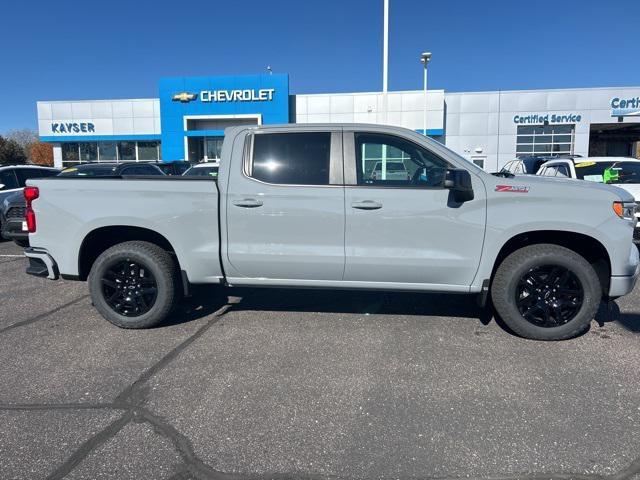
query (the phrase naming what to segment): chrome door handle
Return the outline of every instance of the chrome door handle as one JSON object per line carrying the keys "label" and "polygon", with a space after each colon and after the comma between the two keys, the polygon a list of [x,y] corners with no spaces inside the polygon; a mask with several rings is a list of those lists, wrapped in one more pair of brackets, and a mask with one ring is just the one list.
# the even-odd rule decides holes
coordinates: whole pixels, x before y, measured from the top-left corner
{"label": "chrome door handle", "polygon": [[234,205],[239,207],[248,208],[254,208],[259,207],[263,205],[263,201],[250,198],[246,198],[246,199],[234,201],[233,202]]}
{"label": "chrome door handle", "polygon": [[354,208],[364,210],[374,210],[382,208],[383,204],[375,201],[368,200],[363,201],[359,202],[354,202],[350,205]]}

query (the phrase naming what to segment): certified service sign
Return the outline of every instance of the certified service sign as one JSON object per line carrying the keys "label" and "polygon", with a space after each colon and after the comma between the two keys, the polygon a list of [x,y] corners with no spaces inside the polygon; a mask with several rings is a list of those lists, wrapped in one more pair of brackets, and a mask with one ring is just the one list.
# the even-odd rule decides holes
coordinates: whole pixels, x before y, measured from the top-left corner
{"label": "certified service sign", "polygon": [[640,116],[640,97],[629,98],[627,99],[616,97],[611,100],[611,116],[613,117],[636,116]]}

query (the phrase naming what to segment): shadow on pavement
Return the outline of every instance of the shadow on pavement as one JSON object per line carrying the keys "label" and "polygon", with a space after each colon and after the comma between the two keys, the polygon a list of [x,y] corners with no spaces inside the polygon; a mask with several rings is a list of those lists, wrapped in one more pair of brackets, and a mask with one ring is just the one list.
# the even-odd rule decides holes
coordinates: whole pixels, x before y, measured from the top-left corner
{"label": "shadow on pavement", "polygon": [[203,287],[197,287],[192,290],[192,296],[186,298],[181,301],[170,317],[156,328],[162,328],[190,322],[203,318],[216,312],[228,303],[228,290],[209,286],[207,288]]}
{"label": "shadow on pavement", "polygon": [[640,312],[621,312],[619,306],[615,301],[607,302],[603,302],[596,316],[596,320],[601,327],[610,322],[616,322],[629,332],[640,333]]}
{"label": "shadow on pavement", "polygon": [[[479,319],[484,325],[488,324],[492,317],[489,309],[484,309],[478,306],[474,295],[396,292],[355,291],[312,289],[282,289],[278,288],[250,289],[226,289],[217,296],[226,299],[228,294],[242,299],[234,306],[234,310],[253,311],[317,312],[336,313],[391,315],[438,316],[466,317]],[[212,289],[200,291],[189,301],[194,304],[203,304],[199,307],[205,311],[214,311],[222,305]]]}
{"label": "shadow on pavement", "polygon": [[[307,289],[266,288],[262,289],[236,288],[232,289],[209,286],[198,286],[192,292],[192,296],[184,300],[167,321],[159,328],[190,322],[207,316],[214,313],[230,302],[229,298],[238,298],[233,303],[233,310],[252,311],[311,312],[357,314],[395,315],[434,317],[459,317],[479,320],[484,325],[488,325],[493,319],[504,330],[514,335],[502,321],[496,318],[490,305],[484,308],[477,306],[475,295],[439,293],[391,292]],[[640,313],[622,313],[616,302],[602,302],[594,320],[602,327],[607,323],[616,322],[629,332],[640,333]]]}

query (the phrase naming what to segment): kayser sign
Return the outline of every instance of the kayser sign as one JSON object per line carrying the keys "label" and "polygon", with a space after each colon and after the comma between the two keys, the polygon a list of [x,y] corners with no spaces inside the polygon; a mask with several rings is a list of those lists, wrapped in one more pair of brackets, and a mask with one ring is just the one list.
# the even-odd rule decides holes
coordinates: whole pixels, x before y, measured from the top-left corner
{"label": "kayser sign", "polygon": [[95,127],[94,123],[90,122],[62,122],[60,123],[51,123],[51,132],[55,134],[62,134],[85,133],[95,133]]}

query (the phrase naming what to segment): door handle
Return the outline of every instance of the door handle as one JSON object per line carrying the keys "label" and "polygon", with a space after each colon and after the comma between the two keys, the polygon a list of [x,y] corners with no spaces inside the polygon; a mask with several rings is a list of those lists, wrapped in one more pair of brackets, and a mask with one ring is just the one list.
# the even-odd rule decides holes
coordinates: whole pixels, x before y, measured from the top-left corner
{"label": "door handle", "polygon": [[368,200],[363,201],[359,202],[354,202],[350,205],[354,208],[364,210],[374,210],[382,208],[383,204],[375,201]]}
{"label": "door handle", "polygon": [[250,198],[246,198],[246,199],[239,200],[231,202],[236,206],[246,208],[254,208],[259,207],[263,205],[263,201]]}

